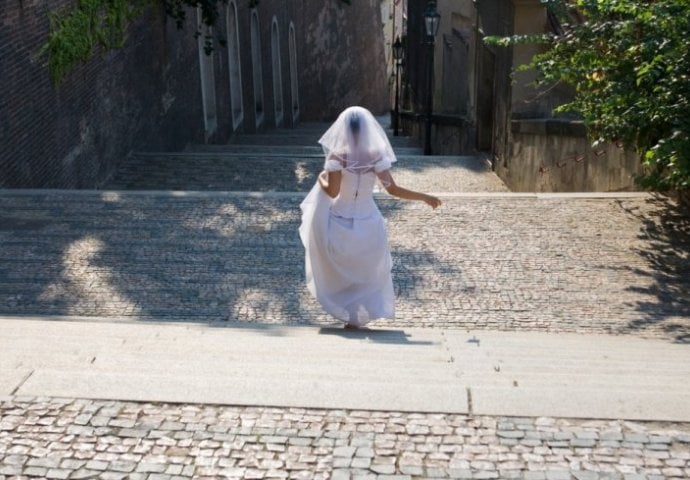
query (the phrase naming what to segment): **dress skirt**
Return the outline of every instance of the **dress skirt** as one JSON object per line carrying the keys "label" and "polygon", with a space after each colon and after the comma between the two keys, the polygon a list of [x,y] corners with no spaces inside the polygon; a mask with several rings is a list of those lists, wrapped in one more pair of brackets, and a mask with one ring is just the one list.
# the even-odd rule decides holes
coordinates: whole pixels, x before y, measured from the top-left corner
{"label": "dress skirt", "polygon": [[335,215],[331,209],[333,201],[317,183],[301,204],[302,220],[299,232],[305,251],[305,268],[307,288],[328,314],[344,322],[357,326],[362,326],[375,319],[394,318],[394,292],[391,271],[392,264],[384,219],[375,205],[363,218],[345,218]]}

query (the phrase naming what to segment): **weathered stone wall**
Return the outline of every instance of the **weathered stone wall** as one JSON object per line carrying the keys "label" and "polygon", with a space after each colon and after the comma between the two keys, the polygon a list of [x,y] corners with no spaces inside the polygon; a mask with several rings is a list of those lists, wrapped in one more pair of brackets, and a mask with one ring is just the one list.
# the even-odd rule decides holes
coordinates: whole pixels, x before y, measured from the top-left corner
{"label": "weathered stone wall", "polygon": [[[440,0],[436,6],[441,16],[438,34],[434,44],[434,61],[432,153],[465,154],[481,151],[488,151],[494,146],[502,152],[497,145],[505,143],[498,133],[504,130],[493,128],[504,119],[503,113],[510,108],[510,74],[511,50],[488,46],[482,40],[483,35],[509,35],[512,31],[512,1],[474,2],[470,0]],[[410,113],[405,122],[405,132],[424,141],[424,116],[427,111],[429,55],[429,47],[426,41],[423,14],[427,4],[427,0],[408,0],[407,60],[405,70],[404,108]]]}
{"label": "weathered stone wall", "polygon": [[146,144],[156,148],[181,148],[185,142],[200,136],[201,103],[198,90],[198,76],[196,43],[191,36],[178,33],[159,10],[151,12],[135,25],[124,48],[101,56],[76,69],[57,90],[51,83],[48,70],[35,55],[48,36],[48,12],[72,5],[70,0],[29,1],[3,0],[0,12],[0,146],[0,187],[34,187],[93,188],[98,186],[112,173],[119,158],[125,157],[134,146]]}
{"label": "weathered stone wall", "polygon": [[496,163],[496,171],[512,191],[535,192],[618,191],[636,190],[634,176],[639,172],[640,164],[639,160],[634,154],[627,152],[613,144],[609,144],[593,149],[581,123],[553,120],[513,120],[512,125],[512,150],[506,162],[500,161]]}
{"label": "weathered stone wall", "polygon": [[[507,99],[508,105],[504,112],[497,112],[493,144],[495,170],[513,191],[563,192],[586,191],[616,191],[637,189],[634,179],[640,168],[640,161],[635,155],[610,144],[592,149],[583,124],[574,120],[553,117],[553,112],[556,107],[571,100],[574,92],[565,86],[556,86],[545,91],[537,91],[532,84],[537,72],[515,72],[513,85],[506,85],[497,92],[498,98]],[[513,34],[542,33],[556,28],[543,5],[537,0],[514,0]],[[529,62],[533,55],[541,51],[538,45],[519,45],[512,48],[511,61],[513,69]]]}
{"label": "weathered stone wall", "polygon": [[336,0],[303,0],[303,66],[301,82],[304,107],[303,120],[331,120],[341,111],[350,105],[362,105],[378,115],[386,113],[389,109],[382,19],[379,0],[357,0],[348,5]]}
{"label": "weathered stone wall", "polygon": [[[339,0],[262,0],[257,8],[260,32],[264,121],[256,122],[250,26],[252,12],[246,1],[236,0],[237,16],[243,121],[234,128],[232,119],[231,70],[227,47],[217,44],[210,58],[214,74],[206,84],[215,89],[215,127],[205,131],[199,47],[195,37],[197,14],[189,10],[184,28],[180,32],[159,8],[149,12],[131,28],[124,49],[97,56],[71,73],[57,89],[51,84],[47,67],[35,55],[47,38],[49,12],[73,6],[73,0],[0,0],[0,188],[97,188],[111,176],[120,160],[134,150],[179,150],[193,142],[225,143],[236,132],[250,133],[273,128],[278,124],[274,107],[274,63],[272,59],[271,29],[274,17],[278,26],[281,81],[284,110],[281,126],[291,127],[298,121],[333,119],[346,106],[359,104],[378,114],[387,112],[388,102],[380,0],[356,1],[350,7]],[[292,107],[289,25],[294,24],[300,111],[298,118]],[[228,38],[227,10],[224,6],[213,33]]]}
{"label": "weathered stone wall", "polygon": [[[437,114],[433,116],[431,135],[432,155],[472,155],[477,153],[475,143],[476,131],[473,125],[467,122],[463,117]],[[426,116],[422,114],[416,114],[408,112],[402,112],[400,121],[401,128],[405,134],[417,139],[421,147],[425,134]]]}

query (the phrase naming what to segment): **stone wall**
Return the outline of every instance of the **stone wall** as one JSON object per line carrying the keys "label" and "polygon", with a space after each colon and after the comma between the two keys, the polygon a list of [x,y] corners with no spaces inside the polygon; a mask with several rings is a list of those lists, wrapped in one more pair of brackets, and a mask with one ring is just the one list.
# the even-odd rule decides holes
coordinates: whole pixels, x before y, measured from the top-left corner
{"label": "stone wall", "polygon": [[350,105],[360,105],[369,109],[377,116],[388,112],[389,108],[383,29],[379,0],[356,0],[349,6],[338,0],[303,0],[303,67],[301,81],[305,109],[303,119],[312,121],[331,120],[341,111]]}
{"label": "stone wall", "polygon": [[624,150],[613,144],[609,144],[593,149],[582,124],[578,122],[551,119],[547,120],[512,120],[511,144],[512,150],[509,156],[495,163],[495,170],[512,191],[525,192],[623,191],[636,189],[634,178],[640,167],[639,159],[633,154]]}
{"label": "stone wall", "polygon": [[[583,124],[575,120],[562,118],[553,118],[555,108],[571,100],[574,94],[573,90],[561,85],[537,92],[532,83],[536,76],[534,71],[513,73],[514,82],[497,90],[497,97],[508,107],[497,113],[493,137],[494,169],[513,191],[561,192],[637,190],[634,179],[640,168],[639,159],[633,154],[609,143],[593,150]],[[514,0],[512,33],[523,34],[550,32],[558,28],[554,18],[549,18],[543,4],[537,0]],[[529,62],[533,55],[539,53],[541,47],[533,45],[517,45],[512,49],[510,63],[513,70]],[[497,78],[504,76],[497,73]]]}
{"label": "stone wall", "polygon": [[[433,155],[472,155],[477,153],[475,145],[476,131],[474,125],[468,122],[464,116],[433,114],[432,119],[431,141]],[[407,112],[402,112],[400,116],[400,126],[405,135],[418,139],[420,146],[422,145],[425,133],[426,115]]]}
{"label": "stone wall", "polygon": [[160,11],[152,11],[135,25],[124,48],[95,58],[72,73],[58,89],[53,86],[43,60],[36,58],[36,53],[46,40],[49,12],[72,5],[70,0],[4,0],[0,12],[0,158],[0,187],[96,188],[113,172],[117,162],[135,146],[146,144],[154,148],[182,148],[186,141],[201,138],[199,90],[189,87],[198,85],[197,52],[194,38],[177,32]]}
{"label": "stone wall", "polygon": [[[190,143],[226,143],[234,132],[252,133],[280,126],[290,127],[301,121],[333,119],[346,106],[360,104],[380,115],[389,109],[380,4],[378,0],[356,1],[349,7],[339,0],[262,0],[257,8],[260,34],[264,117],[262,122],[256,122],[250,26],[252,11],[244,0],[230,0],[237,10],[239,61],[232,66],[228,48],[218,44],[209,58],[201,55],[194,34],[197,27],[196,11],[189,11],[184,29],[179,31],[162,10],[153,8],[131,28],[123,49],[97,56],[71,73],[57,89],[52,85],[46,65],[35,55],[47,38],[49,12],[73,6],[73,0],[0,0],[0,188],[99,188],[113,173],[119,160],[134,150],[180,150]],[[284,115],[278,123],[274,107],[274,64],[271,40],[273,20],[277,22]],[[209,128],[205,125],[200,64],[206,57],[213,66],[213,75],[205,82],[208,91],[215,90],[214,117]],[[231,72],[238,64],[241,70],[241,103],[245,114],[242,123],[233,125],[232,115]],[[293,110],[289,37],[289,26],[294,25],[300,113]],[[228,11],[224,6],[213,33],[228,38]]]}
{"label": "stone wall", "polygon": [[[504,121],[506,110],[510,108],[510,72],[511,50],[486,45],[481,38],[485,35],[508,35],[512,33],[512,0],[499,0],[492,2],[474,2],[470,0],[439,0],[437,8],[441,16],[438,34],[434,43],[433,117],[432,140],[432,153],[455,154],[469,154],[478,151],[489,151],[499,143],[505,143],[494,127]],[[423,124],[427,106],[429,57],[430,53],[425,34],[423,14],[427,4],[427,0],[409,0],[406,62],[404,75],[405,82],[403,107],[409,114],[404,131],[424,141],[424,125],[412,120],[416,115]]]}

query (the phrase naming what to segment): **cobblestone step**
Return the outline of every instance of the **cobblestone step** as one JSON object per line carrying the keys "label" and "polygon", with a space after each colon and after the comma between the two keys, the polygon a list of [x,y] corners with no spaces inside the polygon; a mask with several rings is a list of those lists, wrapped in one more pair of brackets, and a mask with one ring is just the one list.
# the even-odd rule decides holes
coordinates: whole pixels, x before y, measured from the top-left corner
{"label": "cobblestone step", "polygon": [[[226,156],[222,154],[182,154],[148,153],[135,155],[121,162],[115,177],[103,187],[115,190],[178,190],[263,191],[307,191],[312,188],[323,165],[323,157],[298,157]],[[418,190],[438,192],[507,192],[507,187],[491,170],[486,160],[478,157],[449,157],[401,156],[392,171],[397,183]]]}
{"label": "cobblestone step", "polygon": [[323,134],[331,125],[331,123],[325,122],[313,122],[306,124],[300,124],[294,128],[278,128],[267,130],[264,134],[279,135],[312,134]]}
{"label": "cobblestone step", "polygon": [[[569,342],[567,335],[539,337],[539,332],[614,333],[690,342],[690,239],[683,218],[666,201],[640,197],[576,198],[501,196],[507,190],[481,159],[424,157],[414,139],[392,138],[399,158],[394,178],[405,187],[444,193],[445,207],[437,212],[383,198],[378,200],[389,223],[398,311],[395,321],[377,322],[374,332],[342,332],[315,304],[303,287],[302,249],[296,234],[302,193],[310,188],[324,158],[316,141],[329,125],[320,123],[237,138],[231,145],[193,145],[181,154],[138,154],[123,162],[116,178],[106,188],[135,192],[0,192],[0,314],[29,315],[0,322],[0,395],[18,391],[42,397],[0,397],[0,480],[17,477],[142,479],[205,478],[490,478],[616,480],[690,478],[690,425],[682,424],[557,419],[600,406],[599,417],[674,418],[667,412],[687,411],[687,355],[683,347],[629,338],[610,348],[599,341],[607,337]],[[129,401],[155,392],[158,400],[259,404],[305,404],[305,391],[330,401],[370,393],[380,400],[361,399],[363,411],[125,402],[63,398],[70,395],[118,398],[124,385]],[[107,328],[128,327],[132,320],[170,322],[152,334],[88,334],[88,319]],[[280,325],[323,324],[317,341],[300,343]],[[434,398],[434,411],[474,412],[462,415],[405,413],[394,411],[403,401],[417,411],[430,409],[409,403],[416,398]],[[251,343],[234,328],[202,328],[198,337],[189,321],[217,327],[258,325],[263,344]],[[78,315],[77,322],[49,322],[29,335],[30,315]],[[490,330],[535,332],[531,343],[503,336],[499,349]],[[468,333],[421,330],[433,342],[421,342],[413,327],[467,329]],[[497,196],[466,196],[457,192],[495,192]],[[275,390],[281,380],[292,384],[292,391]],[[330,365],[331,380],[321,378]],[[346,343],[338,352],[336,339]]]}
{"label": "cobblestone step", "polygon": [[[227,155],[274,156],[315,157],[323,159],[324,152],[321,146],[315,146],[281,145],[274,146],[268,145],[239,145],[229,144],[225,145],[213,144],[194,144],[188,146],[182,154],[189,152],[196,153],[223,153]],[[394,149],[397,156],[416,155],[423,155],[423,150],[418,147],[398,147]]]}
{"label": "cobblestone step", "polygon": [[[233,137],[230,143],[237,145],[272,145],[276,146],[283,145],[296,145],[301,146],[318,145],[318,141],[323,132],[318,132],[301,134],[299,133],[287,133],[278,135],[270,134],[240,135]],[[419,143],[416,139],[409,137],[389,137],[390,141],[393,148],[404,147],[419,147]]]}
{"label": "cobblestone step", "polygon": [[[444,206],[438,211],[384,197],[378,200],[387,222],[392,249],[397,306],[397,319],[376,324],[382,327],[426,327],[634,334],[685,340],[690,337],[690,298],[678,293],[690,290],[686,235],[676,227],[668,203],[648,197],[628,198],[544,198],[505,195],[496,197],[444,197]],[[203,321],[333,325],[304,289],[303,252],[297,233],[300,220],[299,204],[304,194],[197,194],[86,192],[0,192],[0,246],[0,314],[53,314],[165,320],[196,319]]]}
{"label": "cobblestone step", "polygon": [[[690,437],[687,424],[562,419],[549,417],[525,418],[368,411],[246,407],[123,402],[98,400],[16,397],[0,398],[0,415],[6,451],[0,454],[1,476],[28,475],[76,478],[101,475],[105,478],[141,480],[174,480],[194,478],[296,477],[313,480],[364,478],[379,479],[446,478],[604,480],[663,480],[690,476]],[[55,447],[48,458],[44,454],[51,445]]]}

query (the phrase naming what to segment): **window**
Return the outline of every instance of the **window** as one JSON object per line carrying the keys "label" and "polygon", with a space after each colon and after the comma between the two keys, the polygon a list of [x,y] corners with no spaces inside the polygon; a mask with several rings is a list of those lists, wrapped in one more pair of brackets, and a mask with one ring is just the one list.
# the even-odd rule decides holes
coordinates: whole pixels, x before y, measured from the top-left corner
{"label": "window", "polygon": [[202,98],[205,132],[206,141],[216,131],[217,123],[216,100],[213,54],[207,55],[205,49],[207,39],[212,38],[212,28],[202,23],[202,17],[200,8],[197,8],[197,27],[200,34],[198,37],[198,47]]}
{"label": "window", "polygon": [[290,74],[291,97],[292,107],[292,119],[294,124],[298,121],[300,110],[299,101],[298,78],[297,55],[296,49],[295,28],[293,23],[291,21],[289,28],[289,52]]}
{"label": "window", "polygon": [[241,63],[238,22],[236,2],[231,0],[227,6],[226,17],[228,52],[229,78],[230,97],[232,113],[232,122],[233,130],[237,129],[243,121],[243,99],[242,94]]}
{"label": "window", "polygon": [[263,123],[264,116],[263,93],[263,78],[261,60],[261,48],[258,12],[254,9],[251,13],[251,21],[250,26],[251,32],[251,46],[254,94],[254,99],[256,122],[257,127]]}
{"label": "window", "polygon": [[276,126],[281,126],[283,119],[283,105],[282,82],[281,60],[280,43],[278,21],[276,16],[274,16],[272,21],[271,32],[271,45],[272,67],[274,102],[275,120]]}

